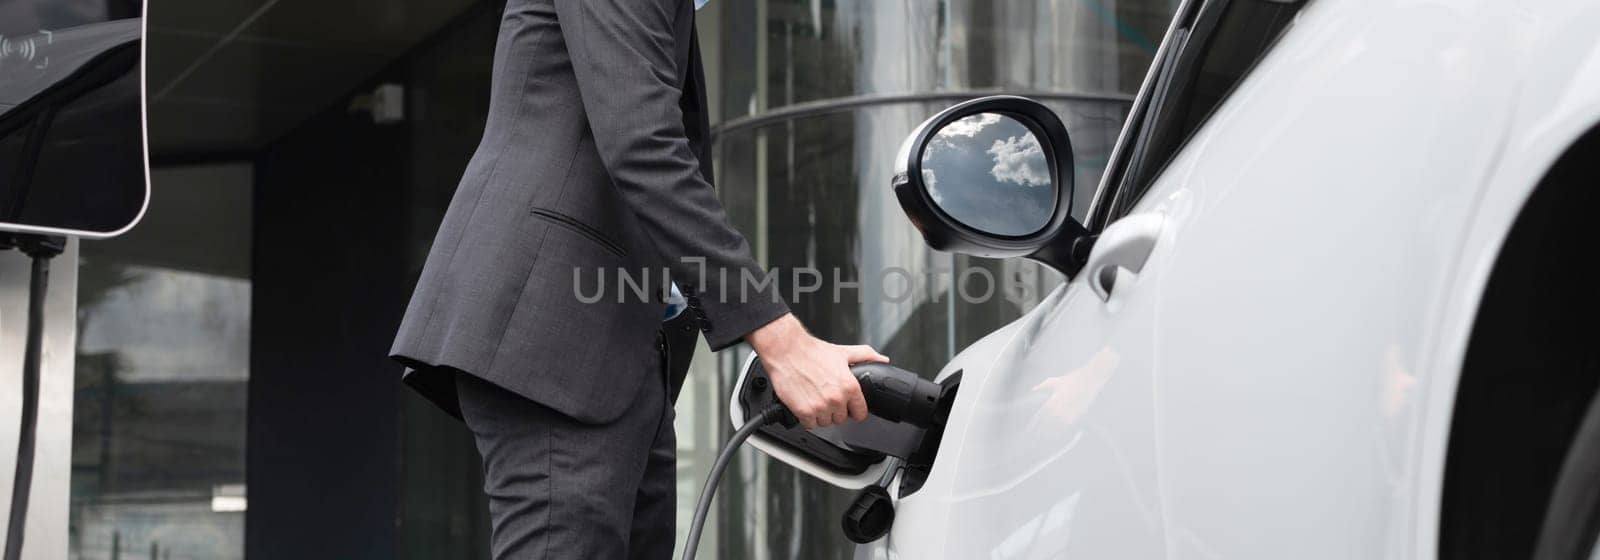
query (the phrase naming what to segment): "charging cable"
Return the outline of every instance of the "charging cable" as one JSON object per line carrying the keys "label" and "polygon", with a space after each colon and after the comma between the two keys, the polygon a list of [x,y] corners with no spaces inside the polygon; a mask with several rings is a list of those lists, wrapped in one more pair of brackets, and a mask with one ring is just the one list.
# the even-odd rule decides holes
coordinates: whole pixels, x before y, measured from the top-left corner
{"label": "charging cable", "polygon": [[15,471],[4,552],[4,560],[20,560],[31,487],[37,434],[41,357],[45,301],[50,259],[62,252],[65,246],[65,238],[53,236],[18,235],[1,241],[0,249],[15,246],[32,258],[32,273],[30,283],[25,347],[23,359],[22,384],[22,401]]}
{"label": "charging cable", "polygon": [[782,404],[774,404],[765,408],[739,428],[721,450],[711,469],[700,495],[682,556],[682,560],[692,560],[695,556],[705,521],[709,511],[717,486],[734,454],[743,443],[761,427],[774,423],[792,424],[796,422],[794,416]]}

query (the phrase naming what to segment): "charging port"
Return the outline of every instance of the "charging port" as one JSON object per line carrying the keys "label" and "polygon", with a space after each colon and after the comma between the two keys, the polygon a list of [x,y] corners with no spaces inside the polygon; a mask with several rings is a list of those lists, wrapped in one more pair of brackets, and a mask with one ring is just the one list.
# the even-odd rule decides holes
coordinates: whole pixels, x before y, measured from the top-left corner
{"label": "charging port", "polygon": [[958,390],[963,372],[959,369],[940,382],[941,388],[936,416],[936,422],[922,433],[917,446],[907,459],[901,478],[898,496],[903,497],[910,495],[921,489],[935,461],[947,420]]}

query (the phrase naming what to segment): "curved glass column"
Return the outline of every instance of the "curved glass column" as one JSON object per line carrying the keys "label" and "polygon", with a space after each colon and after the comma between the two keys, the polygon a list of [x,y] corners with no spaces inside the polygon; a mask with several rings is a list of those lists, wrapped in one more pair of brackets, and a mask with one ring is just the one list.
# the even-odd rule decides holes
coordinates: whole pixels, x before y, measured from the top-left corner
{"label": "curved glass column", "polygon": [[[931,251],[900,210],[889,185],[894,156],[905,136],[927,117],[963,99],[996,93],[1028,95],[1049,104],[1066,123],[1075,151],[1074,215],[1083,217],[1120,126],[1176,2],[1171,0],[1032,0],[1001,2],[978,0],[754,0],[714,2],[699,16],[717,120],[715,155],[718,188],[733,224],[748,235],[759,260],[774,270],[793,311],[817,336],[839,343],[869,343],[891,357],[896,365],[932,376],[960,349],[1021,315],[1063,279],[1059,274],[1029,261],[980,259]],[[823,484],[746,449],[725,478],[701,558],[849,558],[854,548],[839,531],[839,516],[854,495]],[[728,435],[725,404],[746,349],[699,357],[679,407],[681,501],[692,503],[711,457]]]}
{"label": "curved glass column", "polygon": [[927,0],[785,1],[769,0],[713,3],[718,9],[721,116],[724,122],[803,103],[900,94],[965,92],[983,90],[1030,93],[1131,96],[1137,89],[1176,4],[1175,0]]}

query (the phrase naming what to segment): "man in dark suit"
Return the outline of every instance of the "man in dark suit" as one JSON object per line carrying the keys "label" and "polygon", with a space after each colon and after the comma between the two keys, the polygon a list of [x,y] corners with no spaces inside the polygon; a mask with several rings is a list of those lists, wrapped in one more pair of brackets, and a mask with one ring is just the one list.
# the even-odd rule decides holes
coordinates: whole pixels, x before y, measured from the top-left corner
{"label": "man in dark suit", "polygon": [[[405,381],[470,426],[483,459],[493,527],[494,558],[666,558],[674,544],[674,441],[671,402],[698,331],[715,351],[745,340],[762,356],[778,394],[807,428],[866,418],[866,405],[847,367],[853,362],[887,360],[867,346],[837,346],[810,336],[786,307],[753,259],[744,238],[729,225],[712,188],[704,80],[694,32],[692,0],[508,0],[499,32],[487,126],[442,223],[390,354],[407,366]],[[663,325],[669,282],[682,287],[690,310]]]}

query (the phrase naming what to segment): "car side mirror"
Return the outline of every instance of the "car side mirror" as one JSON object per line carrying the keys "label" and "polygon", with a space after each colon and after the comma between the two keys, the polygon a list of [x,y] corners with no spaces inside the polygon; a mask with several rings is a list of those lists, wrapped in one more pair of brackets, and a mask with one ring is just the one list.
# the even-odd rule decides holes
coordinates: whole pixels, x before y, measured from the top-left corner
{"label": "car side mirror", "polygon": [[933,249],[996,258],[1027,256],[1071,276],[1081,268],[1093,238],[1070,214],[1073,195],[1073,154],[1067,131],[1057,115],[1038,101],[1016,96],[989,96],[954,105],[925,121],[908,137],[898,153],[893,188],[904,211]]}

